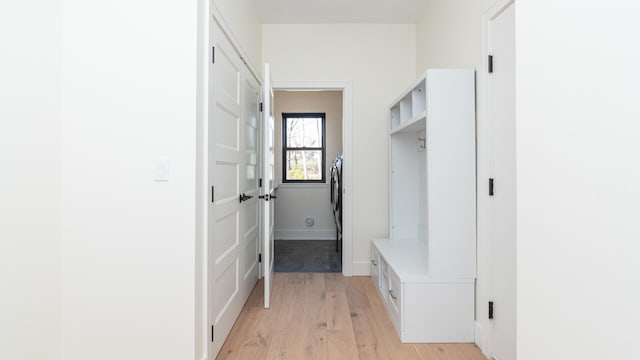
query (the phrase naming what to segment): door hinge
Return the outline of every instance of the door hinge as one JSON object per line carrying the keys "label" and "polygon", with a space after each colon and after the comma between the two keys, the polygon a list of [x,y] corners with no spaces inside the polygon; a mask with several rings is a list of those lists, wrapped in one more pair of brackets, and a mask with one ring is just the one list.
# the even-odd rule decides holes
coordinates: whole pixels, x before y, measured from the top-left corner
{"label": "door hinge", "polygon": [[259,106],[259,111],[262,112],[263,112],[263,102],[261,102]]}
{"label": "door hinge", "polygon": [[211,342],[214,342],[214,325],[211,325]]}
{"label": "door hinge", "polygon": [[493,178],[489,178],[489,196],[494,196],[494,180]]}
{"label": "door hinge", "polygon": [[214,65],[215,61],[215,47],[212,47],[212,62]]}
{"label": "door hinge", "polygon": [[259,178],[259,183],[258,181],[259,185],[259,188],[262,188],[263,184],[262,186],[263,182],[262,178]]}
{"label": "door hinge", "polygon": [[212,186],[211,189],[211,201],[212,203],[215,202],[215,195],[214,186]]}
{"label": "door hinge", "polygon": [[262,254],[260,254],[262,253],[258,254],[258,262],[261,263],[262,263]]}
{"label": "door hinge", "polygon": [[488,317],[489,319],[493,319],[494,317],[494,305],[493,301],[489,301],[488,306]]}
{"label": "door hinge", "polygon": [[493,73],[493,57],[492,55],[488,55],[488,73]]}

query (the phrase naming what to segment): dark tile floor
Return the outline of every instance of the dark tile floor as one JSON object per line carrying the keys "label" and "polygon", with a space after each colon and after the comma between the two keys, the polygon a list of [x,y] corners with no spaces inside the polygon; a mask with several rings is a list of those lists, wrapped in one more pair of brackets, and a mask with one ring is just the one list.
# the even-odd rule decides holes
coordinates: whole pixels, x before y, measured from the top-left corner
{"label": "dark tile floor", "polygon": [[342,272],[340,259],[336,250],[336,242],[324,240],[276,240],[274,245],[275,259],[274,267],[276,272]]}

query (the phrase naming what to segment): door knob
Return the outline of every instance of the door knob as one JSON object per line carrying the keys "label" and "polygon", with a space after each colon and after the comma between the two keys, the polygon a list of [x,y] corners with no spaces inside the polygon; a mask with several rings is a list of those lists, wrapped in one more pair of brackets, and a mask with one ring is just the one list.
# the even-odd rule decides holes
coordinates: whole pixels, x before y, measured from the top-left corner
{"label": "door knob", "polygon": [[254,197],[252,196],[250,196],[243,193],[239,197],[239,202],[241,203],[250,199]]}

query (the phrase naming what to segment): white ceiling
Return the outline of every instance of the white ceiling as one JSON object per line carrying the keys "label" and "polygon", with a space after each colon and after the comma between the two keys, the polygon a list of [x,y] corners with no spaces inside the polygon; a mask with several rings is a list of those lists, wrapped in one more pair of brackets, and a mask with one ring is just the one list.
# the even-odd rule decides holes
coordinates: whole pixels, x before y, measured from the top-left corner
{"label": "white ceiling", "polygon": [[253,0],[264,24],[306,24],[329,23],[415,23],[422,14],[428,0]]}

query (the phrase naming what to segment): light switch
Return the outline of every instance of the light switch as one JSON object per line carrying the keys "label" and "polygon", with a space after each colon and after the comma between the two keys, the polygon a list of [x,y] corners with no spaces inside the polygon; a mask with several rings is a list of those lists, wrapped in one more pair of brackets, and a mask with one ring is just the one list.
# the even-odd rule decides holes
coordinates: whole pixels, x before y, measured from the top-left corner
{"label": "light switch", "polygon": [[169,158],[167,157],[158,157],[155,161],[155,181],[169,181]]}

